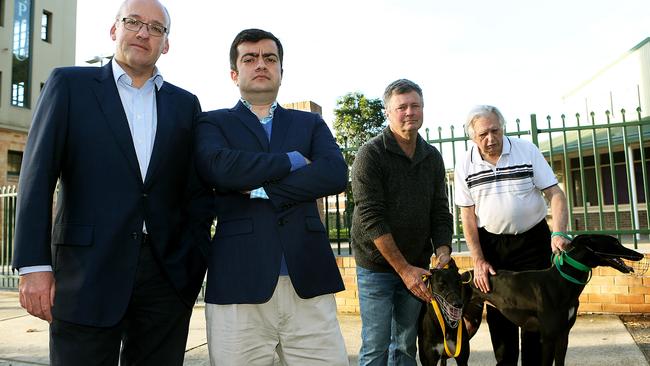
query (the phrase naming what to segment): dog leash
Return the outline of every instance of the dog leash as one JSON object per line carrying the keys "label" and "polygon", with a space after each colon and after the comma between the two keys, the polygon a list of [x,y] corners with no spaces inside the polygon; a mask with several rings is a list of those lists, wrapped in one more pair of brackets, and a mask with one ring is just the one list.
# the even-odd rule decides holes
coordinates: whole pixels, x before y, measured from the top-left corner
{"label": "dog leash", "polygon": [[[459,326],[457,328],[457,332],[456,349],[454,355],[449,349],[446,340],[446,330],[445,321],[443,317],[438,303],[435,297],[431,302],[435,313],[441,328],[443,335],[443,343],[444,347],[447,357],[456,358],[460,353],[462,346],[462,331],[461,327],[464,326],[462,317],[461,317]],[[424,275],[421,277],[424,282],[428,281],[428,276]],[[446,266],[442,268],[448,268]]]}
{"label": "dog leash", "polygon": [[[566,251],[562,251],[558,254],[553,253],[551,256],[551,260],[562,277],[571,282],[580,285],[586,285],[590,281],[592,274],[591,268],[581,263],[570,257]],[[576,269],[576,270],[588,273],[587,281],[583,282],[568,274],[564,273],[561,268],[565,262],[570,266]],[[573,237],[563,232],[552,232],[551,237],[555,236],[559,236],[571,241],[573,240]]]}
{"label": "dog leash", "polygon": [[[590,267],[586,266],[570,257],[565,251],[562,251],[561,254],[553,254],[553,262],[556,268],[562,277],[571,282],[580,285],[586,285],[590,280],[592,275],[592,271]],[[563,272],[561,268],[565,262],[569,265],[577,270],[588,273],[587,281],[583,282]]]}
{"label": "dog leash", "polygon": [[462,331],[461,327],[465,325],[462,324],[462,317],[461,322],[457,328],[457,332],[456,349],[454,355],[449,349],[446,340],[446,331],[445,322],[443,318],[438,304],[434,298],[431,302],[441,327],[443,335],[443,342],[445,351],[448,357],[456,358],[460,353],[462,346]]}

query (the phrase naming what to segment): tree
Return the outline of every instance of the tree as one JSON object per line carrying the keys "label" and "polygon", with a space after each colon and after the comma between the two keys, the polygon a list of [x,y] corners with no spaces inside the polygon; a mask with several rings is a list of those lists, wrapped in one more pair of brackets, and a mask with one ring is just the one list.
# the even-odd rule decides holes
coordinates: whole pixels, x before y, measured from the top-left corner
{"label": "tree", "polygon": [[[383,109],[382,101],[379,99],[368,99],[362,93],[356,92],[344,95],[337,100],[335,111],[335,120],[333,124],[338,144],[344,148],[343,154],[347,164],[351,167],[358,148],[373,137],[377,135],[382,131],[386,124]],[[346,220],[349,224],[354,202],[350,184],[346,191]]]}
{"label": "tree", "polygon": [[359,92],[349,93],[338,99],[335,110],[335,120],[333,125],[336,135],[336,139],[340,146],[345,148],[344,155],[346,161],[351,167],[357,149],[367,141],[381,132],[385,126],[385,120],[382,103],[380,99],[369,99]]}

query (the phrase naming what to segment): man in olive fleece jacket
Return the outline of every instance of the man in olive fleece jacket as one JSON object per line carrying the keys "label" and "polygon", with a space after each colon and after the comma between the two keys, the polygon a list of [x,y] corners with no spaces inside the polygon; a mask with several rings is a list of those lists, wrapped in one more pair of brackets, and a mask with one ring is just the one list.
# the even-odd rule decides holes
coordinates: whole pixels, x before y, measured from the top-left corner
{"label": "man in olive fleece jacket", "polygon": [[[432,299],[422,279],[422,275],[427,275],[431,257],[435,247],[439,267],[450,261],[452,228],[452,217],[449,210],[445,180],[445,168],[441,155],[436,148],[426,143],[418,133],[423,121],[422,91],[418,85],[408,80],[401,79],[389,84],[384,94],[384,103],[389,124],[385,130],[360,148],[352,168],[352,187],[355,203],[352,225],[351,242],[357,266],[357,276],[362,325],[362,344],[359,356],[359,365],[375,363],[386,364],[388,357],[399,365],[415,365],[417,320],[421,305],[420,299],[429,303]],[[394,345],[390,348],[391,332]]]}

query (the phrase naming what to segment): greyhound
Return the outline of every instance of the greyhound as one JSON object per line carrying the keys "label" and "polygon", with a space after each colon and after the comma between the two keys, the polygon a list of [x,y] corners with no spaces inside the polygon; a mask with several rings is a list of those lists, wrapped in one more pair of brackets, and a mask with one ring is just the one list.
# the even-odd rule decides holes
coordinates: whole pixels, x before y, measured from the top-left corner
{"label": "greyhound", "polygon": [[433,366],[439,364],[445,366],[448,358],[453,357],[459,366],[466,365],[469,357],[469,340],[477,331],[481,321],[483,306],[483,302],[471,302],[472,290],[468,280],[463,283],[453,258],[444,269],[431,269],[431,275],[427,280],[429,289],[434,297],[436,304],[431,303],[423,306],[418,320],[418,345],[420,361],[423,366]]}
{"label": "greyhound", "polygon": [[575,323],[580,295],[591,276],[591,269],[600,266],[609,266],[623,273],[633,272],[633,268],[626,265],[621,259],[638,261],[644,258],[642,254],[622,246],[618,239],[609,235],[578,235],[571,241],[569,250],[553,256],[553,264],[549,269],[517,272],[501,270],[495,275],[490,277],[490,293],[483,293],[472,284],[474,295],[496,307],[504,316],[517,325],[527,330],[540,331],[542,344],[542,365],[564,365],[568,344],[569,331]]}

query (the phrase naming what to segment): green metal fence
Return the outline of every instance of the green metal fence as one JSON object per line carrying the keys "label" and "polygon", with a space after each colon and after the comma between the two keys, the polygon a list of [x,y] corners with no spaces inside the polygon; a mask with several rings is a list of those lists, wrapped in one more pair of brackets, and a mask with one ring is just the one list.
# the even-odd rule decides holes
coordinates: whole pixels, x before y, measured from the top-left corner
{"label": "green metal fence", "polygon": [[[569,211],[569,233],[576,234],[596,231],[617,236],[625,243],[632,244],[635,248],[649,241],[650,229],[650,218],[647,207],[647,199],[650,195],[650,117],[641,118],[641,112],[639,108],[629,122],[624,110],[617,114],[615,119],[609,111],[599,117],[592,113],[586,118],[579,115],[569,117],[562,115],[557,121],[548,116],[541,124],[535,114],[531,115],[529,121],[516,120],[514,126],[506,125],[506,135],[528,139],[537,145],[547,158],[559,179],[568,199]],[[459,211],[453,203],[454,196],[453,181],[453,167],[460,160],[470,144],[463,132],[458,133],[452,125],[447,128],[438,128],[434,135],[428,128],[424,134],[427,141],[441,151],[447,167],[448,193],[454,219],[454,231],[453,244],[456,251],[465,250]],[[2,187],[0,194],[0,287],[17,287],[17,278],[10,269],[13,249],[16,197],[16,187]],[[333,250],[338,255],[350,255],[349,236],[352,214],[354,207],[343,194],[323,198],[322,212]]]}
{"label": "green metal fence", "polygon": [[[569,233],[574,234],[597,232],[618,236],[623,242],[638,248],[639,244],[649,242],[650,219],[645,198],[650,196],[650,182],[648,178],[650,167],[650,117],[641,118],[641,109],[636,109],[633,120],[627,121],[626,110],[621,110],[615,121],[610,112],[606,112],[599,118],[593,113],[585,118],[577,114],[569,118],[563,114],[557,121],[547,116],[544,123],[539,123],[536,114],[531,115],[529,121],[516,120],[514,126],[506,125],[506,135],[529,140],[539,147],[553,168],[568,199],[569,213]],[[425,139],[442,153],[447,169],[448,193],[454,219],[454,249],[458,251],[466,249],[462,232],[459,209],[454,204],[453,167],[463,156],[471,142],[464,132],[458,133],[453,125],[446,128],[440,127],[434,132],[427,129],[424,134]],[[334,251],[339,255],[350,255],[349,232],[353,206],[343,195],[326,197],[324,201],[326,223]]]}

